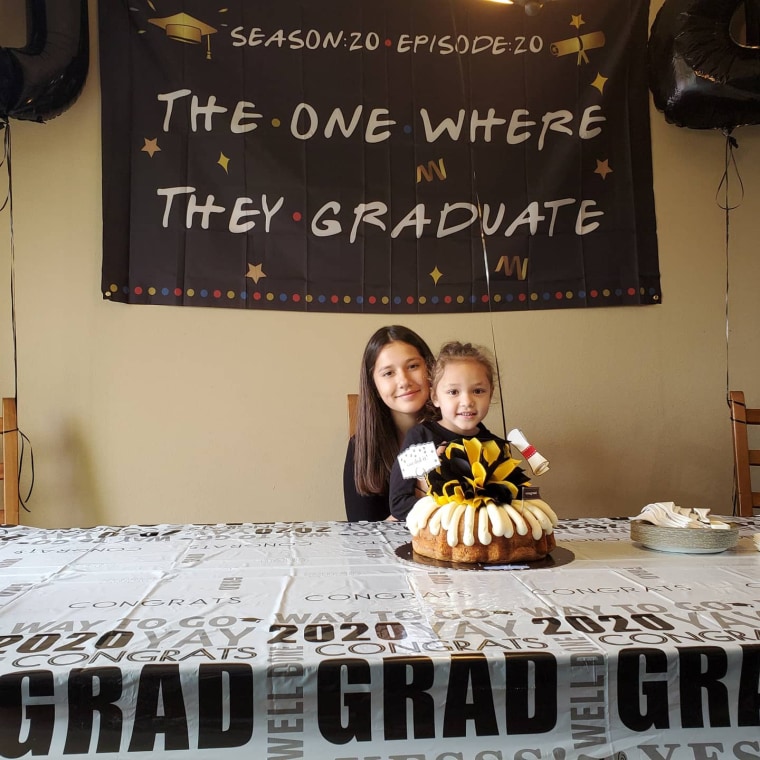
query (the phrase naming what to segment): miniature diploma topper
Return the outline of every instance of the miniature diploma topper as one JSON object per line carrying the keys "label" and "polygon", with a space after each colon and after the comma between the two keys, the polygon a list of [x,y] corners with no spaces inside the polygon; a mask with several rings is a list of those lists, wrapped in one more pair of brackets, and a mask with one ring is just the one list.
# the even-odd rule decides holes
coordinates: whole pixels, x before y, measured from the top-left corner
{"label": "miniature diploma topper", "polygon": [[519,429],[515,428],[508,433],[508,441],[516,446],[527,462],[536,476],[540,476],[549,470],[549,463],[526,439],[523,433]]}
{"label": "miniature diploma topper", "polygon": [[424,442],[426,443],[413,444],[399,454],[398,459],[402,475],[404,479],[421,478],[440,465],[440,460],[437,453],[436,446],[433,442]]}

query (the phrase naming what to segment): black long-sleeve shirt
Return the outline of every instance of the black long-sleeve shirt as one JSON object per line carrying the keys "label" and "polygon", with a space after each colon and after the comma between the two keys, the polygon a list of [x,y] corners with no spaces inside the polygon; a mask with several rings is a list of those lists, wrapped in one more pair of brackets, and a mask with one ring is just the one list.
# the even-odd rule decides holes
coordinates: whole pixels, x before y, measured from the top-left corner
{"label": "black long-sleeve shirt", "polygon": [[365,495],[359,494],[357,490],[354,475],[355,442],[352,436],[349,441],[344,465],[343,480],[344,499],[347,521],[352,522],[363,520],[372,521],[384,521],[390,514],[388,493]]}

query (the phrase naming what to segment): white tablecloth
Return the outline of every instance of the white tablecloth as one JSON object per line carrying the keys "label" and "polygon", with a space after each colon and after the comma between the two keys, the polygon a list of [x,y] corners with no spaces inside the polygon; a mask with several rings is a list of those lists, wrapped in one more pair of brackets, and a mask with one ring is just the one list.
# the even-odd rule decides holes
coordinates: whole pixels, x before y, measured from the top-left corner
{"label": "white tablecloth", "polygon": [[739,520],[742,536],[737,547],[724,553],[695,555],[658,552],[631,543],[627,519],[564,520],[557,530],[558,547],[550,561],[511,569],[469,570],[416,562],[408,550],[409,535],[402,524],[304,523],[130,526],[64,530],[0,527],[0,758],[25,756],[134,758],[154,750],[170,760],[239,758],[509,760],[605,758],[655,760],[711,760],[760,758],[760,556],[748,536],[760,529],[753,520]]}

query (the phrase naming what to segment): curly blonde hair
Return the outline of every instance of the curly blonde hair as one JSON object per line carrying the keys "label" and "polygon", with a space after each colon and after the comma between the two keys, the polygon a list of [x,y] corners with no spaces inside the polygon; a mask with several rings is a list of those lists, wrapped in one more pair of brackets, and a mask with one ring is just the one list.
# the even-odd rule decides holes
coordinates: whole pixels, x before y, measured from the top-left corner
{"label": "curly blonde hair", "polygon": [[494,385],[495,367],[490,351],[484,347],[467,343],[462,343],[458,341],[453,341],[443,344],[431,371],[431,395],[434,395],[438,385],[448,365],[454,362],[463,361],[470,361],[481,364],[486,372],[487,377],[493,393]]}

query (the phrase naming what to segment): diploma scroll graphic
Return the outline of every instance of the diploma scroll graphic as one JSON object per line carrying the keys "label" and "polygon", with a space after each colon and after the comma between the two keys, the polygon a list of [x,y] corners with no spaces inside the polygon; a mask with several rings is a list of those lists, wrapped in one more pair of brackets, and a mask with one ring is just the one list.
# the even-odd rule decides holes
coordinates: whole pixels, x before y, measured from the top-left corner
{"label": "diploma scroll graphic", "polygon": [[524,435],[519,429],[515,428],[508,433],[508,441],[516,446],[526,460],[536,476],[540,476],[549,470],[549,463],[527,440]]}
{"label": "diploma scroll graphic", "polygon": [[599,48],[605,46],[605,35],[601,30],[583,35],[558,41],[551,44],[550,49],[555,58],[574,53],[578,53],[578,66],[583,62],[588,63],[587,50]]}

